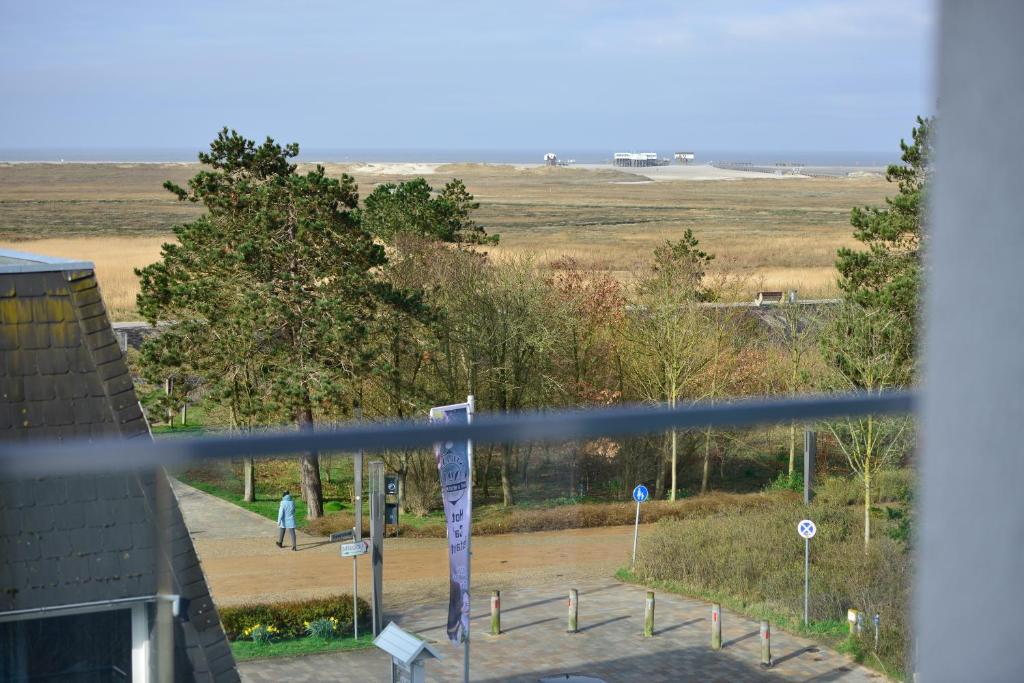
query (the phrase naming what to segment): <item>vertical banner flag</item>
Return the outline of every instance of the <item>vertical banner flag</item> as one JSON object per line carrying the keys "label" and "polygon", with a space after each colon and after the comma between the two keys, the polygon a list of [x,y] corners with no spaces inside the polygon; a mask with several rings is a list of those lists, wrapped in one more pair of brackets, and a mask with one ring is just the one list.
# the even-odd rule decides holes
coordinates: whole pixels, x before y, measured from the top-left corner
{"label": "vertical banner flag", "polygon": [[[450,567],[450,591],[447,629],[448,637],[453,644],[460,644],[467,638],[469,627],[469,561],[470,511],[469,488],[470,482],[468,441],[435,443],[435,454],[440,477],[441,490],[446,520]],[[469,404],[457,404],[432,408],[430,412],[431,422],[466,424],[469,420]]]}

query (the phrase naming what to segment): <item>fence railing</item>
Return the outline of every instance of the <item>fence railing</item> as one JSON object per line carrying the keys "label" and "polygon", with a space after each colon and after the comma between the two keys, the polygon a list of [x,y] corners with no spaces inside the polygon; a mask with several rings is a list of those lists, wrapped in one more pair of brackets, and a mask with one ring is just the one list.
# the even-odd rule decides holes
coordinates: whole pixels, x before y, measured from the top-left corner
{"label": "fence railing", "polygon": [[477,443],[561,441],[662,432],[672,429],[749,426],[790,421],[810,422],[843,416],[913,413],[916,401],[912,392],[894,392],[817,395],[780,399],[747,399],[724,403],[704,403],[674,409],[650,405],[504,414],[480,414],[472,424],[431,423],[416,421],[369,423],[312,431],[271,431],[237,435],[220,435],[147,441],[118,439],[82,441],[26,441],[0,443],[0,476],[40,476],[130,469],[232,457],[268,457],[312,451],[348,452],[371,452],[430,446],[438,442],[470,439]]}

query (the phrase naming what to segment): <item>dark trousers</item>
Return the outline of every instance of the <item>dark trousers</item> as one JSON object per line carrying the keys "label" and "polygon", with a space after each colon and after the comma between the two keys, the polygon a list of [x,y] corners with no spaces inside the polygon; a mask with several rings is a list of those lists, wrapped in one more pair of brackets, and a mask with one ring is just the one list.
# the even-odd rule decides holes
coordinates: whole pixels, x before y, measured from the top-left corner
{"label": "dark trousers", "polygon": [[292,545],[292,549],[296,548],[296,533],[295,528],[286,529],[281,526],[279,536],[278,545],[282,545],[284,540],[286,530],[290,533]]}

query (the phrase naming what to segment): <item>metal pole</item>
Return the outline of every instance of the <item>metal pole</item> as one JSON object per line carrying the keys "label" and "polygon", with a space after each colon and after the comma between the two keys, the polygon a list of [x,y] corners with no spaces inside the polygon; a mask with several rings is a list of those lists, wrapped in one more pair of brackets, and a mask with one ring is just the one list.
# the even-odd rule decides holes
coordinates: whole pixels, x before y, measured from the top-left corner
{"label": "metal pole", "polygon": [[[471,546],[472,530],[472,515],[473,471],[473,447],[472,440],[467,440],[467,553],[468,558],[466,572],[466,582],[467,604],[471,613],[471,582],[472,550]],[[467,629],[465,636],[464,651],[464,683],[469,683],[470,677],[470,629]],[[471,424],[475,407],[475,400],[473,395],[468,395],[467,400],[467,424]]]}
{"label": "metal pole", "polygon": [[805,571],[804,594],[804,624],[806,627],[809,623],[809,539],[805,538]]}
{"label": "metal pole", "polygon": [[804,505],[810,504],[814,497],[813,487],[816,464],[816,432],[809,430],[805,431],[804,448]]}
{"label": "metal pole", "polygon": [[632,567],[635,567],[636,551],[637,547],[638,531],[638,527],[640,512],[640,503],[641,502],[637,501],[636,508],[636,514],[634,530],[634,534],[632,554]]}
{"label": "metal pole", "polygon": [[354,639],[358,641],[358,569],[357,565],[358,555],[353,556],[353,619]]}
{"label": "metal pole", "polygon": [[383,517],[384,481],[384,463],[380,461],[374,461],[369,464],[370,468],[370,480],[369,484],[370,500],[370,520],[373,591],[373,634],[377,637],[383,628],[382,591],[383,566],[383,533],[384,521]]}
{"label": "metal pole", "polygon": [[[353,480],[355,523],[353,531],[353,540],[357,542],[362,540],[362,481],[363,451],[358,451],[353,459]],[[354,639],[358,640],[358,555],[354,555],[353,560],[353,617]],[[357,410],[358,418],[361,422],[362,415],[361,406]]]}

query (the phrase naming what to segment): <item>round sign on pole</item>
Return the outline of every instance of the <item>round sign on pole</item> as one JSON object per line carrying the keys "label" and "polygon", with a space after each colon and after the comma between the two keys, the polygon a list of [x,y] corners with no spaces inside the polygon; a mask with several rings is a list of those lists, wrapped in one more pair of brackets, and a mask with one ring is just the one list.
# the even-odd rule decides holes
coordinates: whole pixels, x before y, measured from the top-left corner
{"label": "round sign on pole", "polygon": [[637,503],[644,502],[649,498],[649,492],[646,486],[640,484],[635,487],[632,493],[632,497]]}
{"label": "round sign on pole", "polygon": [[816,532],[816,526],[813,521],[805,519],[799,522],[798,527],[798,534],[805,539],[813,538]]}

